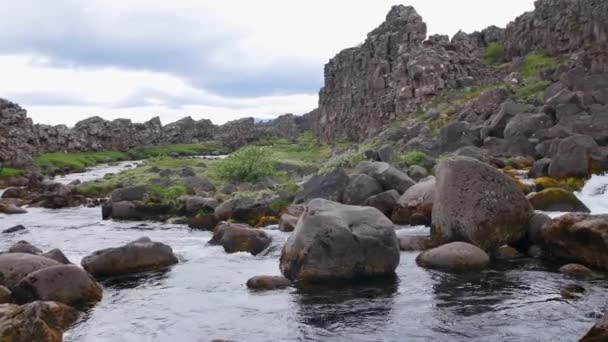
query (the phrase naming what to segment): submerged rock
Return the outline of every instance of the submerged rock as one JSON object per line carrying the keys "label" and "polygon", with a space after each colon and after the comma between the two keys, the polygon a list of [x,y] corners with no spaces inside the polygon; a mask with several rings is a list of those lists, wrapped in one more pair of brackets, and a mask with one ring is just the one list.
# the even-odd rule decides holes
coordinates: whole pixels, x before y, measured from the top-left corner
{"label": "submerged rock", "polygon": [[442,161],[436,169],[437,187],[432,213],[432,236],[441,242],[462,241],[471,243],[487,251],[493,250],[503,245],[518,241],[524,236],[527,223],[533,212],[531,205],[523,194],[512,180],[501,172],[486,164],[467,157],[451,157]]}
{"label": "submerged rock", "polygon": [[0,305],[0,341],[23,342],[62,342],[63,332],[67,329],[78,319],[79,315],[77,310],[67,305],[55,302],[49,302],[37,301],[21,306],[10,304],[4,304]]}
{"label": "submerged rock", "polygon": [[597,277],[597,275],[592,270],[587,267],[583,265],[571,263],[572,264],[567,264],[559,268],[560,273],[573,278],[590,279]]}
{"label": "submerged rock", "polygon": [[270,244],[272,240],[271,237],[262,230],[252,228],[247,225],[243,224],[221,223],[214,231],[213,238],[207,243],[211,245],[221,245],[227,253],[244,252],[248,252],[254,255],[258,254],[265,250]]}
{"label": "submerged rock", "polygon": [[21,231],[26,230],[26,229],[27,228],[22,225],[18,225],[4,230],[1,232],[5,234],[12,233],[13,233]]}
{"label": "submerged rock", "polygon": [[608,312],[600,319],[596,323],[591,329],[579,342],[600,342],[608,340]]}
{"label": "submerged rock", "polygon": [[81,263],[84,269],[97,278],[131,274],[166,267],[178,263],[178,260],[170,246],[164,244],[159,242],[154,242],[147,238],[141,238],[121,247],[102,249],[84,258]]}
{"label": "submerged rock", "polygon": [[281,254],[280,265],[281,272],[289,279],[296,280],[349,279],[360,277],[379,276],[393,274],[400,260],[399,245],[392,222],[375,208],[344,205],[322,199],[316,199],[311,201],[292,234],[286,243]]}
{"label": "submerged rock", "polygon": [[280,289],[285,288],[291,285],[291,281],[285,277],[277,276],[256,276],[249,279],[246,284],[248,288],[255,290],[269,290]]}
{"label": "submerged rock", "polygon": [[417,264],[422,267],[455,272],[475,272],[483,269],[489,264],[490,260],[489,256],[480,248],[471,244],[460,242],[453,242],[422,252],[416,259]]}
{"label": "submerged rock", "polygon": [[79,267],[72,265],[59,265],[46,268],[30,273],[17,284],[13,290],[13,295],[17,302],[24,303],[39,300],[60,302],[68,305],[75,306],[95,303],[101,300],[103,291],[101,285],[88,273]]}

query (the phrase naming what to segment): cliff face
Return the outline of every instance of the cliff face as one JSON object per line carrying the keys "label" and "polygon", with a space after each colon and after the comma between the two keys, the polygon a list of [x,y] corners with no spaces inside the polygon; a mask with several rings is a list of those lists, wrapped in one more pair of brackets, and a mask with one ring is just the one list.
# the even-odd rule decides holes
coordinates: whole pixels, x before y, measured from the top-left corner
{"label": "cliff face", "polygon": [[608,0],[538,0],[534,11],[523,14],[504,29],[493,26],[482,31],[469,34],[458,32],[450,41],[447,36],[434,35],[426,40],[426,25],[413,7],[393,6],[382,25],[368,34],[367,38],[361,46],[342,51],[325,66],[325,84],[320,93],[318,114],[314,124],[320,142],[332,142],[344,138],[359,141],[375,135],[396,119],[410,118],[421,112],[435,95],[445,94],[447,90],[498,82],[506,76],[485,66],[482,60],[483,51],[489,43],[497,42],[505,46],[505,59],[514,60],[536,50],[555,57],[578,52],[585,56],[581,63],[593,71],[608,72]]}
{"label": "cliff face", "polygon": [[23,168],[28,168],[33,165],[31,156],[35,151],[36,138],[33,132],[33,125],[31,119],[26,117],[26,111],[19,106],[6,100],[0,99],[0,165],[10,165]]}
{"label": "cliff face", "polygon": [[317,128],[321,142],[331,142],[341,138],[360,140],[376,133],[382,126],[399,117],[405,117],[415,112],[420,104],[448,89],[463,87],[483,81],[487,73],[487,69],[480,60],[478,48],[483,42],[483,35],[472,37],[460,32],[450,43],[448,36],[434,36],[425,42],[427,30],[426,25],[413,7],[396,6],[391,9],[384,23],[370,33],[364,43],[360,46],[342,51],[325,66],[325,84],[320,93]]}

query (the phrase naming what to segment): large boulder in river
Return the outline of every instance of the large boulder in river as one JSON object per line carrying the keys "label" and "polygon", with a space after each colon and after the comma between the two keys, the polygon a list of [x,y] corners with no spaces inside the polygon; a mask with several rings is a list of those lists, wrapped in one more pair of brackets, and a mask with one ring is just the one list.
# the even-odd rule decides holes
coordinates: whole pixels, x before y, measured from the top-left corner
{"label": "large boulder in river", "polygon": [[0,255],[0,283],[9,288],[13,287],[26,276],[31,273],[38,270],[53,266],[60,265],[57,261],[40,256],[24,253],[9,253]]}
{"label": "large boulder in river", "polygon": [[248,252],[254,255],[258,254],[265,250],[270,244],[272,240],[270,236],[260,229],[256,229],[244,224],[236,224],[224,222],[215,228],[212,239],[207,243],[210,245],[221,245],[227,253],[244,252]]}
{"label": "large boulder in river", "polygon": [[421,253],[416,259],[417,264],[423,267],[455,272],[467,272],[478,271],[486,267],[490,261],[488,254],[477,246],[462,242],[453,242],[431,249],[427,250]]}
{"label": "large boulder in river", "polygon": [[356,173],[368,175],[380,183],[385,191],[392,190],[396,190],[401,194],[404,192],[416,183],[404,172],[387,163],[381,162],[376,162],[364,161],[359,164],[356,169]]}
{"label": "large boulder in river", "polygon": [[373,178],[367,175],[363,174],[357,174],[350,177],[350,181],[344,191],[343,196],[343,203],[353,205],[361,205],[365,200],[371,196],[381,193],[384,190],[381,184]]}
{"label": "large boulder in river", "polygon": [[79,267],[72,265],[59,265],[46,268],[30,273],[17,284],[13,289],[13,296],[18,303],[25,303],[37,300],[52,301],[60,302],[68,305],[75,306],[90,304],[95,303],[100,301],[102,297],[102,287],[91,275]]}
{"label": "large boulder in river", "polygon": [[291,285],[291,281],[285,277],[277,276],[256,276],[249,279],[246,284],[249,289],[262,291],[267,290],[272,290],[285,288]]}
{"label": "large boulder in river", "polygon": [[532,193],[527,196],[534,209],[539,210],[553,212],[583,212],[587,213],[591,211],[571,192],[567,190],[559,188],[548,188],[536,193]]}
{"label": "large boulder in river", "polygon": [[316,199],[311,201],[292,234],[284,246],[280,260],[280,268],[285,277],[295,280],[349,279],[360,277],[378,276],[394,274],[400,258],[399,243],[392,222],[376,208],[345,205],[322,199]]}
{"label": "large boulder in river", "polygon": [[451,157],[444,160],[437,166],[436,173],[437,181],[435,198],[432,211],[432,232],[433,238],[440,242],[462,241],[471,243],[487,251],[493,250],[503,245],[517,241],[524,236],[526,225],[533,211],[531,205],[513,180],[491,166],[471,158],[463,157]]}
{"label": "large boulder in river", "polygon": [[294,203],[300,204],[300,203],[304,204],[313,199],[317,198],[321,198],[337,202],[341,202],[342,200],[344,190],[349,182],[349,178],[343,170],[338,170],[323,174],[315,175],[303,184],[300,191],[296,195]]}
{"label": "large boulder in river", "polygon": [[546,251],[557,257],[567,260],[575,261],[597,269],[608,270],[608,215],[592,215],[580,213],[571,213],[556,218],[542,227],[541,232],[543,247]]}
{"label": "large boulder in river", "polygon": [[399,192],[395,190],[388,190],[376,195],[367,198],[363,205],[373,207],[381,211],[386,216],[390,218],[395,208],[400,197]]}
{"label": "large boulder in river", "polygon": [[37,301],[21,306],[10,304],[6,304],[0,305],[0,341],[21,342],[59,342],[63,341],[63,332],[71,326],[79,318],[79,312],[75,309],[67,305],[55,302],[49,302]]}
{"label": "large boulder in river", "polygon": [[430,223],[433,205],[435,199],[436,183],[435,177],[430,177],[430,178],[415,185],[408,189],[400,198],[395,209],[392,214],[391,220],[396,224],[411,224],[410,220],[413,214],[419,214],[428,219],[428,223]]}
{"label": "large boulder in river", "polygon": [[148,238],[144,237],[120,247],[110,248],[97,251],[90,255],[83,258],[81,263],[84,269],[97,278],[131,274],[169,266],[178,263],[178,260],[170,246],[164,244],[159,242],[153,242]]}

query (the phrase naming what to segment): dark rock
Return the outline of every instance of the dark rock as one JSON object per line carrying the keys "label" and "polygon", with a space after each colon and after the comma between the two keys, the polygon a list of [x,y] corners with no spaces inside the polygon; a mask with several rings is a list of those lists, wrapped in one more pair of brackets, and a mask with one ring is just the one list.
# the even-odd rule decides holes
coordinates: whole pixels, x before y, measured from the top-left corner
{"label": "dark rock", "polygon": [[365,200],[371,196],[376,195],[382,192],[383,188],[381,184],[373,178],[364,174],[358,174],[351,176],[348,184],[344,190],[343,195],[343,203],[353,205],[361,205]]}
{"label": "dark rock", "polygon": [[71,264],[70,260],[65,256],[61,250],[55,248],[45,253],[41,254],[41,256],[54,260],[62,264]]}
{"label": "dark rock", "polygon": [[522,254],[518,252],[515,248],[506,245],[498,248],[493,256],[497,259],[503,260],[507,260],[519,258],[523,256]]}
{"label": "dark rock", "polygon": [[254,224],[261,218],[268,215],[269,209],[267,204],[251,198],[238,198],[236,199],[228,200],[219,205],[215,210],[215,215],[220,221],[235,220],[241,222],[251,222]]}
{"label": "dark rock", "polygon": [[480,128],[477,128],[468,123],[460,121],[456,121],[449,124],[445,127],[441,129],[439,138],[441,151],[446,152],[454,151],[465,146],[477,146],[481,144],[480,135]]}
{"label": "dark rock", "polygon": [[237,189],[235,185],[233,184],[227,183],[229,184],[224,185],[220,190],[221,193],[230,195],[231,194],[237,191]]}
{"label": "dark rock", "polygon": [[389,163],[391,163],[393,155],[393,149],[391,145],[386,144],[381,146],[381,147],[377,149],[377,153],[379,158],[379,161]]}
{"label": "dark rock", "polygon": [[398,237],[399,241],[400,249],[402,251],[423,251],[433,247],[433,244],[429,236],[407,235],[402,235]]}
{"label": "dark rock", "polygon": [[608,215],[593,215],[578,213],[570,213],[554,219],[542,227],[541,234],[543,242],[543,249],[547,252],[562,259],[576,261],[591,267],[603,270],[608,270],[608,247],[606,244],[608,240]]}
{"label": "dark rock", "polygon": [[362,162],[357,166],[356,171],[357,173],[364,174],[373,178],[380,183],[385,191],[392,190],[396,190],[400,193],[404,193],[409,188],[416,183],[405,173],[387,163],[381,162]]}
{"label": "dark rock", "polygon": [[0,282],[5,286],[9,288],[13,287],[26,276],[34,271],[53,266],[60,265],[58,262],[44,257],[25,253],[7,253],[5,254],[0,254]]}
{"label": "dark rock", "polygon": [[583,212],[587,213],[591,211],[571,192],[567,190],[559,188],[548,188],[536,193],[530,193],[527,197],[534,209],[539,210],[553,212]]}
{"label": "dark rock", "polygon": [[187,214],[195,214],[201,211],[212,213],[219,205],[218,200],[211,198],[206,198],[198,196],[184,196],[179,199],[185,204],[185,210]]}
{"label": "dark rock", "polygon": [[530,178],[535,178],[546,177],[548,176],[548,172],[551,161],[551,159],[546,158],[542,158],[544,159],[537,160],[533,165],[528,174],[529,179]]}
{"label": "dark rock", "polygon": [[508,122],[518,114],[532,111],[533,109],[531,106],[508,101],[501,104],[498,112],[489,119],[489,124],[481,130],[481,138],[491,137],[504,138],[504,132]]}
{"label": "dark rock", "polygon": [[85,305],[95,303],[100,301],[102,297],[102,288],[92,276],[82,269],[76,266],[70,265],[58,265],[38,270],[29,274],[16,285],[13,290],[13,295],[18,303],[25,303],[37,300],[54,301],[73,306]]}
{"label": "dark rock", "polygon": [[544,114],[536,114],[522,113],[517,115],[509,121],[505,128],[504,133],[505,140],[519,136],[527,138],[533,137],[537,130],[554,126],[553,120],[548,116]]}
{"label": "dark rock", "polygon": [[386,216],[390,218],[395,208],[400,197],[399,193],[395,190],[389,190],[381,193],[377,195],[372,196],[365,200],[363,204],[365,206],[373,207],[381,211]]}
{"label": "dark rock", "polygon": [[280,276],[256,276],[249,279],[246,284],[248,288],[255,290],[269,290],[282,289],[290,286],[292,282],[288,279]]}
{"label": "dark rock", "polygon": [[348,176],[342,170],[338,170],[328,173],[319,175],[315,175],[302,185],[301,190],[296,195],[294,202],[299,204],[304,203],[304,204],[313,199],[317,198],[321,198],[341,203],[344,190],[350,181]]}
{"label": "dark rock", "polygon": [[12,304],[8,304],[0,306],[0,341],[23,342],[62,342],[63,332],[73,325],[79,318],[79,312],[75,309],[67,305],[55,302],[49,302],[37,301],[21,306]]}
{"label": "dark rock", "polygon": [[139,201],[143,200],[148,191],[147,187],[142,185],[143,186],[135,186],[114,190],[111,194],[107,204],[111,204],[116,202],[127,201]]}
{"label": "dark rock", "polygon": [[272,239],[263,231],[259,229],[255,229],[245,224],[241,224],[221,223],[214,231],[213,238],[207,243],[210,245],[221,245],[227,253],[244,252],[248,252],[253,255],[257,255],[266,249],[270,244]]}
{"label": "dark rock", "polygon": [[27,228],[22,225],[18,225],[4,230],[1,232],[6,234],[8,233],[12,233],[21,231],[26,230],[26,229]]}
{"label": "dark rock", "polygon": [[9,303],[12,301],[12,293],[7,287],[0,285],[0,304],[4,304]]}
{"label": "dark rock", "polygon": [[180,176],[183,177],[195,177],[196,175],[195,171],[191,168],[189,167],[185,167],[180,170]]}
{"label": "dark rock", "polygon": [[428,172],[424,167],[417,165],[412,165],[408,170],[408,174],[413,180],[417,182],[424,178],[428,176]]}
{"label": "dark rock", "polygon": [[590,175],[590,160],[593,152],[597,150],[597,143],[591,137],[587,136],[577,135],[565,139],[560,142],[556,154],[549,167],[549,176],[558,179],[571,177],[580,178],[588,178]]}
{"label": "dark rock", "polygon": [[188,177],[182,180],[187,189],[194,192],[212,192],[216,191],[216,187],[207,179],[199,177],[194,176]]}
{"label": "dark rock", "polygon": [[543,213],[539,213],[537,212],[532,215],[529,220],[526,227],[526,236],[527,240],[534,244],[541,244],[543,241],[542,236],[542,232],[543,226],[551,221],[551,218],[547,215]]}
{"label": "dark rock", "polygon": [[490,260],[489,256],[481,249],[476,246],[462,242],[453,242],[422,252],[416,259],[417,264],[422,267],[436,269],[453,272],[474,272],[482,270],[489,264]]}
{"label": "dark rock", "polygon": [[293,280],[353,279],[351,278],[387,275],[393,274],[399,263],[399,245],[393,225],[381,212],[374,208],[343,205],[322,199],[316,199],[311,201],[292,234],[284,246],[280,261],[280,269],[284,276]]}
{"label": "dark rock", "polygon": [[194,217],[189,218],[187,223],[189,227],[193,229],[208,230],[213,230],[217,225],[221,221],[213,214],[200,214]]}
{"label": "dark rock", "polygon": [[535,145],[528,139],[522,136],[519,136],[508,139],[503,139],[491,137],[484,140],[483,143],[483,149],[487,150],[492,156],[499,157],[511,157],[516,156],[531,157],[535,157],[537,153],[535,149]]}
{"label": "dark rock", "polygon": [[288,214],[284,214],[280,216],[279,230],[280,230],[284,232],[292,232],[297,224],[299,218]]}
{"label": "dark rock", "polygon": [[517,241],[523,237],[526,225],[532,213],[532,208],[522,192],[517,187],[515,183],[501,172],[488,165],[473,159],[464,157],[450,157],[442,161],[436,169],[437,184],[432,213],[432,235],[439,241],[467,241],[486,250],[490,251],[506,244]]}
{"label": "dark rock", "polygon": [[596,323],[591,329],[579,342],[600,342],[608,340],[608,312],[600,319]]}
{"label": "dark rock", "polygon": [[42,251],[36,247],[30,244],[29,242],[21,240],[22,241],[19,241],[11,247],[9,248],[8,253],[22,253],[33,254],[37,255],[42,253]]}
{"label": "dark rock", "polygon": [[100,278],[137,273],[165,267],[178,263],[178,260],[170,246],[164,244],[159,242],[153,242],[148,238],[142,238],[119,247],[103,249],[83,258],[81,263],[84,269],[95,277]]}
{"label": "dark rock", "polygon": [[560,267],[559,271],[566,276],[574,278],[585,279],[592,279],[598,276],[590,269],[584,265],[576,264],[570,263],[572,264],[567,264],[561,267]]}
{"label": "dark rock", "polygon": [[412,224],[411,217],[415,214],[420,214],[428,218],[426,221],[430,222],[433,206],[435,200],[436,182],[434,176],[429,179],[416,184],[410,188],[400,197],[390,219],[396,224]]}

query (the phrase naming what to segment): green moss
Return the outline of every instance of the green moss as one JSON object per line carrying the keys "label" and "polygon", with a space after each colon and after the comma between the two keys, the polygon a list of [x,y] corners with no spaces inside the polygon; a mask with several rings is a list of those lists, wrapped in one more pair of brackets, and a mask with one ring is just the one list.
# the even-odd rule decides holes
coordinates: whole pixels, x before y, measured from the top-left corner
{"label": "green moss", "polygon": [[484,51],[484,60],[487,64],[491,65],[495,65],[503,63],[505,59],[504,60],[505,50],[504,45],[495,42],[490,44]]}
{"label": "green moss", "polygon": [[8,167],[1,167],[0,165],[0,178],[16,177],[21,176],[24,174],[24,170]]}
{"label": "green moss", "polygon": [[585,180],[577,178],[570,177],[572,178],[560,179],[560,180],[548,177],[542,177],[534,180],[534,184],[539,191],[546,189],[553,188],[558,188],[565,189],[571,191],[578,191],[583,188]]}
{"label": "green moss", "polygon": [[428,157],[425,153],[418,151],[412,151],[398,157],[398,161],[406,164],[410,166],[415,165],[421,166],[429,170],[433,168],[434,164],[432,158]]}
{"label": "green moss", "polygon": [[146,196],[146,200],[150,202],[159,203],[176,203],[177,199],[182,196],[187,194],[187,188],[182,184],[178,184],[172,186],[166,187],[152,186],[148,186],[148,192]]}
{"label": "green moss", "polygon": [[520,67],[520,74],[526,79],[536,77],[540,74],[539,73],[545,70],[559,66],[560,62],[557,58],[548,57],[541,53],[535,52],[527,55],[524,61]]}
{"label": "green moss", "polygon": [[522,102],[533,99],[537,99],[542,102],[543,98],[544,92],[551,82],[541,80],[537,78],[533,78],[526,81],[522,87],[515,89],[515,94],[514,96],[517,101],[522,101]]}
{"label": "green moss", "polygon": [[85,197],[94,198],[104,197],[110,194],[116,187],[115,183],[111,182],[93,182],[89,183],[85,183],[77,187],[77,192]]}

